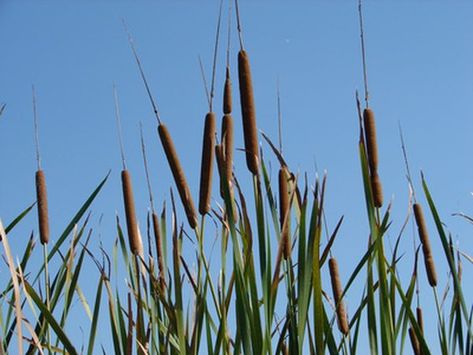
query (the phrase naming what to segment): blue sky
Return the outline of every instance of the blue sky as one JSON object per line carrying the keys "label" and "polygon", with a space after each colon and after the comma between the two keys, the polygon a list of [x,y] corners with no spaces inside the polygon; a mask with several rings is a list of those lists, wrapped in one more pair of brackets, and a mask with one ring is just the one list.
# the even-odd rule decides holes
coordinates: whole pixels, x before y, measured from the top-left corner
{"label": "blue sky", "polygon": [[[218,1],[193,2],[143,1],[62,2],[2,1],[0,5],[0,103],[8,104],[0,120],[0,160],[3,166],[0,182],[0,217],[6,224],[35,199],[34,184],[35,163],[31,85],[35,84],[37,93],[42,161],[47,178],[53,239],[108,170],[112,170],[110,179],[92,208],[95,231],[102,239],[112,241],[115,237],[114,220],[116,212],[123,217],[119,172],[121,168],[111,85],[116,84],[120,99],[126,156],[133,178],[140,225],[144,228],[148,201],[139,143],[139,121],[144,125],[155,197],[159,205],[169,198],[169,187],[174,185],[156,133],[156,125],[121,23],[124,17],[132,33],[162,117],[171,131],[196,201],[197,198],[203,118],[208,110],[197,58],[202,55],[207,77],[210,73],[218,6]],[[462,212],[472,215],[473,168],[470,162],[473,126],[473,4],[467,1],[445,2],[437,1],[365,2],[365,23],[370,103],[376,114],[380,157],[380,171],[386,201],[393,199],[393,225],[390,235],[394,241],[407,210],[407,188],[397,123],[402,124],[417,193],[426,204],[421,191],[419,170],[423,169],[444,221],[462,250],[472,255],[471,226],[451,213]],[[333,228],[339,217],[345,214],[345,221],[333,251],[341,263],[342,276],[346,274],[366,249],[368,231],[357,148],[358,126],[354,96],[356,89],[362,91],[362,82],[357,6],[355,1],[275,2],[241,0],[241,9],[245,46],[251,60],[259,128],[277,140],[276,82],[280,81],[284,154],[294,171],[307,172],[312,181],[315,175],[315,160],[320,171],[328,170],[327,215],[329,226]],[[215,110],[220,115],[226,40],[222,40],[218,58]],[[35,215],[31,214],[17,231],[11,245],[20,249],[31,230],[37,230]],[[242,153],[236,153],[235,172],[246,185],[251,180]],[[231,64],[235,100],[237,96],[236,56],[238,38],[233,30]],[[406,271],[411,269],[413,228],[405,232]],[[242,148],[240,109],[235,101],[236,146]],[[429,218],[434,254],[441,258],[440,243]],[[439,267],[442,290],[446,281],[446,268],[442,263]],[[432,294],[424,282],[423,291],[427,303]],[[264,142],[266,158],[275,162]],[[356,303],[362,294],[354,294]],[[465,274],[472,268],[467,263]]]}

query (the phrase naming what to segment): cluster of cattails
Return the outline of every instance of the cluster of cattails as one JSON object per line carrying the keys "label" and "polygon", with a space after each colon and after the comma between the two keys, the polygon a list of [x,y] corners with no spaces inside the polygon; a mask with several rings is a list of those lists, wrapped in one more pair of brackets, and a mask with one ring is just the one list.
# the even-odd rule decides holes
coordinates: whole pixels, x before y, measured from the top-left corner
{"label": "cluster of cattails", "polygon": [[414,203],[413,207],[415,219],[418,231],[419,236],[422,246],[422,248],[427,275],[430,286],[435,287],[437,284],[437,276],[436,272],[430,243],[425,220],[422,208],[420,204]]}
{"label": "cluster of cattails", "polygon": [[[413,351],[415,355],[420,355],[423,353],[422,352],[419,340],[416,335],[414,330],[411,325],[409,329],[409,335]],[[416,310],[417,319],[417,323],[419,327],[420,331],[420,332],[423,336],[424,332],[423,321],[422,310],[419,306]]]}
{"label": "cluster of cattails", "polygon": [[379,208],[382,207],[383,202],[383,198],[382,185],[378,173],[378,154],[376,134],[375,119],[374,113],[371,109],[367,108],[363,112],[363,121],[364,125],[366,146],[370,173],[371,187],[372,188],[374,205]]}
{"label": "cluster of cattails", "polygon": [[342,289],[340,277],[339,275],[338,264],[335,258],[331,257],[329,260],[329,266],[332,288],[334,300],[336,307],[337,322],[340,330],[346,336],[349,332],[349,325],[347,316],[344,304],[342,298],[343,289]]}
{"label": "cluster of cattails", "polygon": [[283,256],[285,259],[289,259],[291,251],[290,224],[290,191],[288,187],[289,183],[289,175],[286,167],[282,165],[279,171],[278,177],[279,189],[279,203],[280,207],[279,211],[280,213],[279,220],[280,218],[281,237],[283,241]]}

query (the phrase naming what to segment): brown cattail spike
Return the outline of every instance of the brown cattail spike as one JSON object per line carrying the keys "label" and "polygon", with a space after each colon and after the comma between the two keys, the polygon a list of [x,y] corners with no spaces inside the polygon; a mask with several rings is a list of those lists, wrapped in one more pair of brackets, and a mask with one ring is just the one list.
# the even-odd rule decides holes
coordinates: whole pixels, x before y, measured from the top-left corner
{"label": "brown cattail spike", "polygon": [[153,228],[155,239],[157,253],[157,257],[159,273],[159,279],[162,290],[164,290],[165,286],[165,278],[164,261],[164,257],[162,248],[162,244],[161,233],[159,225],[159,218],[155,212],[152,213],[152,218]]}
{"label": "brown cattail spike", "polygon": [[231,84],[230,73],[230,69],[227,65],[226,72],[226,77],[224,87],[223,106],[223,110],[224,114],[230,114],[232,111],[232,95]]}
{"label": "brown cattail spike", "polygon": [[414,355],[421,355],[421,352],[420,345],[414,330],[411,326],[409,329],[409,335],[413,351]]}
{"label": "brown cattail spike", "polygon": [[383,194],[381,181],[376,171],[375,173],[371,175],[371,184],[372,188],[374,205],[379,208],[382,207],[383,201]]}
{"label": "brown cattail spike", "polygon": [[224,161],[222,149],[222,145],[220,144],[216,144],[215,147],[215,154],[217,163],[217,167],[220,178],[220,193],[222,200],[225,196],[224,191],[224,185],[225,181],[224,174]]}
{"label": "brown cattail spike", "polygon": [[437,284],[437,276],[436,272],[429,239],[427,229],[423,212],[421,205],[415,202],[413,206],[414,211],[415,219],[417,226],[420,240],[421,240],[424,259],[427,275],[430,286],[435,287]]}
{"label": "brown cattail spike", "polygon": [[232,181],[233,167],[233,151],[234,147],[233,142],[233,117],[229,114],[225,114],[222,121],[222,143],[224,167],[227,179],[230,183]]}
{"label": "brown cattail spike", "polygon": [[48,208],[47,193],[45,177],[43,170],[37,170],[35,178],[36,178],[36,186],[37,200],[38,216],[39,228],[40,240],[43,245],[47,244],[49,241],[49,227]]}
{"label": "brown cattail spike", "polygon": [[134,255],[140,255],[142,252],[142,244],[140,235],[139,235],[136,217],[134,201],[132,186],[131,177],[128,170],[122,170],[121,174],[123,194],[127,227],[128,234],[130,247],[131,251]]}
{"label": "brown cattail spike", "polygon": [[349,332],[349,326],[344,304],[341,297],[343,292],[339,275],[338,266],[337,260],[333,257],[329,259],[329,266],[332,288],[334,300],[336,305],[336,309],[338,324],[340,331],[346,336]]}
{"label": "brown cattail spike", "polygon": [[423,315],[422,309],[419,307],[416,308],[417,322],[421,331],[421,333],[424,333]]}
{"label": "brown cattail spike", "polygon": [[291,248],[289,220],[290,198],[288,190],[288,175],[287,170],[284,166],[279,169],[279,189],[280,219],[281,237],[284,240],[283,255],[285,259],[289,259]]}
{"label": "brown cattail spike", "polygon": [[378,154],[376,133],[375,120],[374,112],[371,109],[367,108],[363,112],[363,117],[365,132],[365,137],[366,141],[369,164],[371,174],[378,171]]}
{"label": "brown cattail spike", "polygon": [[184,208],[187,216],[188,222],[192,229],[197,228],[197,219],[193,200],[182,168],[170,134],[167,128],[164,124],[159,124],[158,129],[158,133],[164,150],[172,173]]}
{"label": "brown cattail spike", "polygon": [[210,210],[211,193],[212,185],[212,178],[215,142],[216,124],[216,120],[214,112],[209,112],[205,118],[204,132],[203,136],[202,153],[199,200],[199,213],[203,215],[207,214]]}
{"label": "brown cattail spike", "polygon": [[259,168],[259,158],[258,143],[256,119],[254,97],[251,74],[249,60],[248,56],[245,50],[240,50],[238,54],[238,66],[239,80],[240,98],[242,115],[247,166],[252,174],[257,175]]}

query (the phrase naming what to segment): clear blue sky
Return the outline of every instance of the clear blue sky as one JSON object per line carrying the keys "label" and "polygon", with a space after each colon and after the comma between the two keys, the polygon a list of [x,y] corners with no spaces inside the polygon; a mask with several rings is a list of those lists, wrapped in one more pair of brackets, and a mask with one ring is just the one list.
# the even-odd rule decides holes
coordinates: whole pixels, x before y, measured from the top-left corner
{"label": "clear blue sky", "polygon": [[[64,1],[1,1],[0,6],[0,103],[8,104],[0,120],[0,161],[3,167],[0,182],[0,217],[6,224],[35,199],[34,182],[35,163],[31,85],[36,85],[39,117],[41,153],[48,184],[51,225],[54,239],[102,177],[111,169],[111,178],[93,206],[93,227],[105,243],[115,239],[114,219],[116,213],[124,218],[119,173],[121,169],[111,85],[116,83],[120,97],[126,156],[133,179],[140,224],[144,230],[148,202],[139,143],[139,122],[143,121],[155,196],[159,206],[165,198],[169,202],[169,187],[174,185],[156,134],[156,125],[121,23],[121,18],[125,18],[132,33],[162,117],[172,133],[194,196],[197,201],[203,119],[208,109],[198,64],[198,55],[202,56],[209,77],[219,1],[192,2]],[[472,255],[472,227],[451,213],[462,212],[473,216],[473,171],[470,154],[473,150],[473,3],[466,1],[411,1],[391,2],[365,1],[365,23],[370,103],[376,114],[380,157],[380,172],[386,200],[393,199],[393,225],[389,233],[393,241],[406,214],[408,193],[398,131],[398,121],[402,124],[417,192],[425,205],[418,172],[423,169],[444,221],[462,250]],[[345,221],[333,251],[341,263],[342,279],[366,250],[368,231],[357,148],[358,126],[354,94],[356,89],[362,91],[362,81],[357,9],[355,1],[275,2],[241,0],[241,9],[245,45],[251,60],[256,100],[258,127],[277,140],[276,82],[280,78],[284,153],[292,169],[315,176],[314,160],[321,171],[328,170],[327,213],[329,227],[333,227],[340,216],[345,214]],[[236,147],[242,147],[240,111],[237,103],[236,34],[233,30],[231,63],[235,101]],[[31,214],[12,237],[13,250],[18,252],[31,230],[37,230],[35,214]],[[221,41],[217,71],[215,110],[220,115],[226,41]],[[411,270],[413,229],[408,227],[402,249],[406,254],[406,276]],[[250,179],[242,153],[236,153],[236,174],[244,181]],[[439,241],[429,215],[432,243],[438,259],[442,258]],[[446,281],[446,267],[438,265],[442,291]],[[426,299],[431,297],[422,266],[423,294]],[[471,265],[465,264],[465,275],[471,273]],[[357,303],[362,294],[352,293]],[[265,143],[266,158],[272,157]],[[471,286],[466,301],[471,303]],[[2,271],[1,282],[9,276]]]}

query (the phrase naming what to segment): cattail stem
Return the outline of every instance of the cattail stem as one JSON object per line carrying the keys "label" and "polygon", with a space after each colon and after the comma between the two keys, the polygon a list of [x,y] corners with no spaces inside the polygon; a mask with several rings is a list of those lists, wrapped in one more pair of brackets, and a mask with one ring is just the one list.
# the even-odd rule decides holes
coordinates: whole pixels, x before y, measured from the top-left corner
{"label": "cattail stem", "polygon": [[122,170],[121,175],[123,193],[125,212],[127,227],[130,248],[132,253],[135,255],[141,255],[143,251],[142,241],[138,231],[133,193],[132,186],[131,177],[128,170]]}
{"label": "cattail stem", "polygon": [[415,202],[413,206],[415,219],[417,226],[420,240],[421,240],[425,266],[429,283],[431,287],[435,287],[437,284],[437,276],[432,253],[423,211],[421,205]]}
{"label": "cattail stem", "polygon": [[38,210],[38,216],[39,228],[40,240],[43,245],[49,243],[50,232],[49,228],[48,207],[47,193],[45,176],[43,170],[37,170],[35,175],[36,181],[37,206]]}
{"label": "cattail stem", "polygon": [[198,223],[195,210],[194,204],[186,179],[181,165],[170,134],[167,128],[164,124],[158,124],[158,133],[170,167],[172,173],[174,178],[177,189],[187,216],[188,222],[192,229],[196,228]]}
{"label": "cattail stem", "polygon": [[336,309],[338,324],[340,331],[346,336],[349,332],[349,326],[344,304],[342,300],[342,288],[338,268],[338,264],[335,258],[331,257],[329,260],[329,266],[332,288],[334,299],[336,305]]}
{"label": "cattail stem", "polygon": [[212,179],[214,155],[216,124],[215,114],[213,112],[209,112],[205,118],[204,132],[203,137],[201,167],[200,182],[199,205],[199,214],[204,215],[210,211],[210,206],[212,187]]}
{"label": "cattail stem", "polygon": [[242,115],[247,166],[251,173],[258,176],[259,166],[259,157],[258,144],[257,129],[255,108],[253,88],[249,60],[247,52],[244,50],[240,50],[238,54],[238,66],[239,80],[240,98]]}

